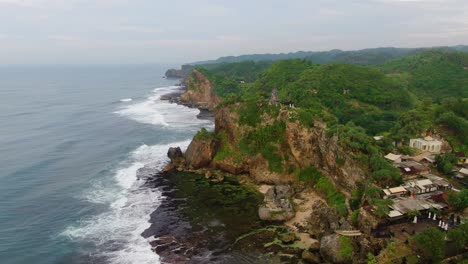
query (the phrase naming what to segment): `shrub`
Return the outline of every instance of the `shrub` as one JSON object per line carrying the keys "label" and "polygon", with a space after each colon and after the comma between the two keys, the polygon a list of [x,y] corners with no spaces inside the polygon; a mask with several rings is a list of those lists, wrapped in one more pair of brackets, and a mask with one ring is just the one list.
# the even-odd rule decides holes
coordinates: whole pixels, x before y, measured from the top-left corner
{"label": "shrub", "polygon": [[458,193],[453,192],[449,193],[448,199],[448,203],[449,203],[451,207],[458,211],[461,211],[468,207],[468,189],[464,188]]}
{"label": "shrub", "polygon": [[311,182],[312,184],[316,184],[321,177],[324,177],[315,167],[311,166],[307,168],[300,171],[300,172],[297,176],[298,179],[304,181]]}
{"label": "shrub", "polygon": [[342,256],[349,259],[353,256],[353,247],[351,243],[351,239],[349,237],[341,236],[340,235],[339,239],[341,247],[339,251]]}
{"label": "shrub", "polygon": [[415,245],[423,254],[426,260],[431,260],[435,263],[440,263],[444,256],[445,248],[445,234],[435,228],[432,227],[413,237],[412,240]]}
{"label": "shrub", "polygon": [[205,128],[203,128],[199,131],[198,131],[194,137],[195,139],[200,140],[217,140],[217,137],[215,132],[211,132],[207,131]]}

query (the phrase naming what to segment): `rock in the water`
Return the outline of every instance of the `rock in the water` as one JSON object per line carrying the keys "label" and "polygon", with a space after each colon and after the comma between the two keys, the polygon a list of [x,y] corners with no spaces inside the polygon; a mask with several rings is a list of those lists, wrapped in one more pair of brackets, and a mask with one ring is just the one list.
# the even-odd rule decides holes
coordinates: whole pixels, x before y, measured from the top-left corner
{"label": "rock in the water", "polygon": [[350,257],[343,256],[341,252],[342,246],[340,240],[340,238],[338,234],[334,234],[325,236],[321,239],[320,252],[320,253],[324,259],[330,262],[335,263],[350,263],[351,261]]}
{"label": "rock in the water", "polygon": [[295,216],[295,212],[292,205],[291,200],[292,194],[292,190],[290,186],[280,185],[282,186],[275,186],[270,188],[265,195],[264,204],[260,207],[258,211],[260,219],[267,221],[287,221]]}
{"label": "rock in the water", "polygon": [[314,253],[308,250],[304,250],[301,257],[307,263],[313,264],[317,263],[321,263],[321,261],[320,256],[316,253]]}
{"label": "rock in the water", "polygon": [[183,159],[183,154],[180,148],[181,147],[170,147],[168,151],[167,155],[170,159],[172,163],[176,163],[174,162],[181,160],[179,159]]}

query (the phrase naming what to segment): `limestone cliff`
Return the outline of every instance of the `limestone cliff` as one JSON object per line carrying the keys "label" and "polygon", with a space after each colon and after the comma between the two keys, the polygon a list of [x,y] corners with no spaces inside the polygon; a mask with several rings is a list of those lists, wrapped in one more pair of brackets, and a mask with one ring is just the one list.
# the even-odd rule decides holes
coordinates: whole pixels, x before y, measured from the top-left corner
{"label": "limestone cliff", "polygon": [[[252,179],[259,183],[278,184],[289,184],[296,181],[298,171],[312,166],[324,175],[341,191],[349,196],[352,189],[356,186],[356,182],[362,181],[368,175],[368,171],[356,160],[351,157],[339,144],[336,136],[328,135],[326,125],[320,122],[315,122],[315,126],[308,129],[292,119],[296,110],[283,106],[276,117],[263,117],[263,123],[256,127],[246,125],[239,121],[239,110],[240,104],[232,104],[232,105],[220,107],[215,110],[215,134],[217,141],[216,148],[212,140],[194,140],[191,145],[198,150],[193,152],[191,146],[185,155],[188,167],[195,168],[206,167],[213,168],[233,174],[249,174]],[[246,135],[250,132],[277,121],[284,122],[285,126],[281,136],[283,140],[278,145],[274,154],[281,158],[280,170],[272,170],[269,160],[261,152],[249,154],[242,150],[242,146],[245,142]],[[193,161],[197,161],[194,167]]]}
{"label": "limestone cliff", "polygon": [[214,87],[211,81],[198,70],[194,69],[190,75],[184,81],[186,88],[186,92],[183,93],[180,98],[180,101],[184,104],[194,107],[206,109],[213,110],[220,101],[219,97],[215,96]]}

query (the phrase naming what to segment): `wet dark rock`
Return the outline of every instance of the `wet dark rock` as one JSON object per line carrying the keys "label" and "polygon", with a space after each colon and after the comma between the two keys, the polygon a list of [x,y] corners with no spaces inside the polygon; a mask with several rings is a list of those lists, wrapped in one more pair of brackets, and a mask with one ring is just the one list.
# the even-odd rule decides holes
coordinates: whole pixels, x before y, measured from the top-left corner
{"label": "wet dark rock", "polygon": [[[155,173],[145,167],[141,172],[140,178],[147,179],[146,186],[158,189],[165,198],[157,209],[151,215],[150,221],[151,226],[141,234],[144,238],[155,239],[150,242],[154,251],[160,256],[163,263],[177,264],[188,263],[224,263],[228,264],[241,263],[271,263],[266,259],[258,260],[264,257],[261,252],[249,253],[243,250],[232,249],[235,238],[253,229],[256,224],[256,209],[261,200],[260,194],[253,194],[242,192],[242,186],[226,180],[221,184],[215,184],[205,179],[205,176],[189,173],[179,173],[174,170],[170,173]],[[252,209],[246,210],[241,204]],[[231,192],[226,192],[225,188]]]}
{"label": "wet dark rock", "polygon": [[183,158],[183,154],[180,148],[181,147],[170,147],[168,151],[167,155],[170,159],[172,163],[173,162],[176,160],[181,159]]}

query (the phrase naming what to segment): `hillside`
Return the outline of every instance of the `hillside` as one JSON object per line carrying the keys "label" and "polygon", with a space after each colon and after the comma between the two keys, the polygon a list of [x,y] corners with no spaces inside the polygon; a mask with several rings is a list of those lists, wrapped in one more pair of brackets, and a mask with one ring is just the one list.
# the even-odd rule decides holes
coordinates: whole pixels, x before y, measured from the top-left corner
{"label": "hillside", "polygon": [[[378,48],[350,51],[335,50],[325,51],[302,51],[289,53],[271,54],[257,54],[234,56],[221,57],[215,60],[203,61],[190,63],[194,65],[210,64],[227,63],[247,61],[274,61],[287,59],[304,58],[315,63],[321,64],[333,62],[337,62],[364,65],[374,65],[383,63],[391,60],[408,56],[415,55],[431,48],[402,48],[385,47],[381,48]],[[447,47],[439,47],[439,49],[451,51],[461,51],[468,52],[468,46],[460,45],[459,46]]]}
{"label": "hillside", "polygon": [[[465,62],[466,53],[433,50],[376,67],[338,63],[314,64],[304,59],[281,60],[273,63],[252,62],[223,63],[197,67],[186,80],[187,90],[180,98],[189,98],[192,105],[214,110],[215,116],[215,131],[203,129],[196,134],[185,152],[173,147],[168,152],[171,162],[164,171],[187,171],[203,175],[212,185],[221,184],[230,177],[255,186],[264,196],[263,203],[258,205],[258,218],[268,227],[254,230],[236,239],[240,243],[267,253],[286,254],[293,259],[314,260],[310,263],[332,262],[337,263],[364,263],[370,259],[375,261],[385,259],[390,255],[399,263],[420,252],[421,248],[415,241],[433,232],[432,230],[408,233],[403,229],[416,227],[411,217],[427,215],[427,208],[400,212],[401,218],[390,219],[395,211],[394,204],[427,202],[443,192],[448,195],[449,213],[459,212],[467,207],[466,196],[467,190],[463,189],[459,194],[447,189],[432,191],[431,196],[411,192],[388,198],[389,187],[412,189],[411,181],[403,171],[384,157],[388,152],[416,156],[418,150],[408,147],[409,139],[428,135],[444,139],[444,154],[436,156],[431,173],[450,174],[458,160],[450,151],[468,151],[468,101],[464,97],[466,83],[464,72],[459,69]],[[380,237],[381,230],[404,233],[404,239],[391,235]],[[463,225],[448,232],[449,236],[459,236]],[[445,91],[445,98],[439,100],[435,94],[438,90]],[[394,252],[395,243],[404,248],[401,252]],[[442,252],[446,242],[441,242],[436,249]],[[415,85],[424,80],[424,90]],[[430,259],[430,254],[422,254],[425,260]],[[353,239],[343,234],[357,234]],[[440,258],[451,256],[440,253]],[[447,177],[438,181],[449,182]],[[419,227],[427,228],[424,221]],[[444,82],[451,88],[445,89]],[[406,228],[397,227],[402,223]]]}
{"label": "hillside", "polygon": [[398,60],[393,61],[386,63],[379,67],[386,73],[400,77],[407,82],[408,89],[414,94],[422,99],[429,98],[440,103],[445,98],[451,97],[460,98],[468,98],[468,53],[458,52],[449,52],[438,50],[430,50],[417,55]]}

